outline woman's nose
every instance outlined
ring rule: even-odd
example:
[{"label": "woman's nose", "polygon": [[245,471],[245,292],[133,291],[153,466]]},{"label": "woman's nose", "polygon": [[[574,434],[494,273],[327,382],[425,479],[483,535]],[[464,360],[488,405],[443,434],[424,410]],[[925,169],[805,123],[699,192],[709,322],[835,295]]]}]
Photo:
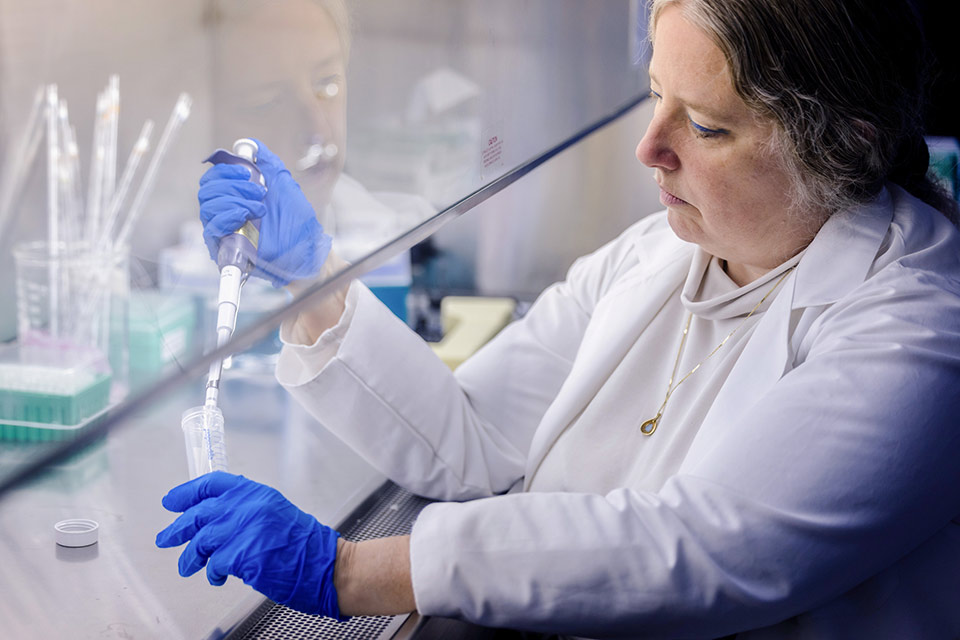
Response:
[{"label": "woman's nose", "polygon": [[644,135],[639,142],[636,149],[636,158],[648,167],[666,170],[676,170],[679,166],[679,158],[670,142],[669,137],[661,120],[655,114]]}]

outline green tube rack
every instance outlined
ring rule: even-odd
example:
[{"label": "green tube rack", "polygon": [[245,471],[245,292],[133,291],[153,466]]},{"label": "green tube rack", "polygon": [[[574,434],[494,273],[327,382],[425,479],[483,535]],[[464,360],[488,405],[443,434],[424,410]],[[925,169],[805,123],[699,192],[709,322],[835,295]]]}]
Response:
[{"label": "green tube rack", "polygon": [[38,391],[0,386],[0,441],[29,442],[40,442],[61,440],[73,437],[82,428],[89,425],[108,405],[112,377],[108,374],[99,374],[87,383],[70,392]]}]

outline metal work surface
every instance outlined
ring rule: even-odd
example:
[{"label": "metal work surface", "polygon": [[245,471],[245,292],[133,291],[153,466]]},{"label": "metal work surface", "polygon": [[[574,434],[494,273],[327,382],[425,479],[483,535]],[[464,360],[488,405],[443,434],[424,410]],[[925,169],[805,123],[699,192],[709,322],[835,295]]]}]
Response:
[{"label": "metal work surface", "polygon": [[[306,639],[329,640],[351,640],[359,638],[391,638],[402,625],[408,616],[355,617],[345,622],[300,613],[278,604],[267,602],[250,616],[249,622],[228,636],[229,640],[287,640]],[[414,520],[422,508],[432,501],[414,495],[389,482],[362,504],[339,528],[344,538],[353,541],[358,541],[396,535],[410,534]]]},{"label": "metal work surface", "polygon": [[293,640],[297,639],[326,640],[346,640],[391,638],[407,616],[389,617],[356,617],[344,622],[338,622],[332,619],[303,614],[282,606],[267,602],[270,606],[256,612],[262,616],[244,635],[237,636],[231,635],[227,637],[232,640],[236,637],[245,640]]},{"label": "metal work surface", "polygon": [[[176,517],[162,508],[159,500],[170,488],[188,479],[179,414],[203,396],[200,384],[154,410],[138,416],[138,426],[109,436],[83,453],[7,496],[0,511],[0,564],[3,568],[0,604],[0,638],[143,638],[188,639],[220,637],[263,601],[263,597],[233,577],[222,587],[210,587],[203,571],[185,580],[177,574],[177,557],[182,549],[160,550],[153,544],[156,533]],[[275,385],[228,379],[224,386],[227,441],[231,470],[279,488],[296,504],[329,525],[339,523],[382,483],[385,479],[305,414]],[[99,543],[85,548],[61,548],[54,543],[54,523],[67,518],[89,518],[100,522]]]}]

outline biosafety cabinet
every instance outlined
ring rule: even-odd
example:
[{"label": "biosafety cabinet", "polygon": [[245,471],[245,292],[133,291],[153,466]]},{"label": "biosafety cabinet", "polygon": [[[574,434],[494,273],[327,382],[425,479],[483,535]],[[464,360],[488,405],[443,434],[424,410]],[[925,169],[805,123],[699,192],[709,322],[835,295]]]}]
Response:
[{"label": "biosafety cabinet", "polygon": [[[202,401],[210,363],[225,357],[220,394],[229,470],[278,488],[295,504],[353,539],[406,533],[426,500],[396,487],[292,401],[274,379],[280,322],[358,277],[397,315],[427,339],[442,342],[454,329],[437,307],[446,294],[530,300],[579,254],[589,251],[656,206],[656,195],[636,190],[642,168],[631,159],[648,93],[645,5],[632,0],[223,0],[146,2],[42,0],[28,3],[0,0],[0,239],[3,280],[0,286],[0,634],[4,638],[296,638],[452,637],[481,632],[455,621],[358,617],[345,624],[298,614],[270,602],[235,578],[213,588],[201,572],[186,580],[177,574],[177,550],[156,549],[153,538],[174,516],[159,505],[163,494],[189,477],[180,417]],[[218,271],[210,259],[198,216],[197,185],[211,151],[253,137],[282,160],[310,200],[337,253],[349,262],[296,296],[254,278],[244,284],[234,338],[218,350],[215,339]],[[500,306],[486,337],[523,310]],[[83,521],[58,534],[54,524],[73,519]]]}]

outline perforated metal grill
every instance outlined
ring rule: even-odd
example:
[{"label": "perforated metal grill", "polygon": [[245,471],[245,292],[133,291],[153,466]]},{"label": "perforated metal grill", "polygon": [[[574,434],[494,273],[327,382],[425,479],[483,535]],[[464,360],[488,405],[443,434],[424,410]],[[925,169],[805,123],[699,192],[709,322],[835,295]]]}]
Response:
[{"label": "perforated metal grill", "polygon": [[394,617],[356,617],[342,623],[326,618],[306,615],[278,604],[271,603],[271,609],[242,637],[261,640],[287,640],[300,639],[323,640],[375,640],[386,634],[389,628],[395,629],[399,624],[392,625]]},{"label": "perforated metal grill", "polygon": [[[370,640],[388,636],[402,625],[405,616],[357,617],[341,623],[329,618],[307,615],[269,601],[262,605],[235,631],[229,635],[230,640]],[[351,542],[383,537],[409,534],[419,512],[432,501],[414,495],[392,483],[387,483],[356,509],[339,528],[342,536]]]}]

